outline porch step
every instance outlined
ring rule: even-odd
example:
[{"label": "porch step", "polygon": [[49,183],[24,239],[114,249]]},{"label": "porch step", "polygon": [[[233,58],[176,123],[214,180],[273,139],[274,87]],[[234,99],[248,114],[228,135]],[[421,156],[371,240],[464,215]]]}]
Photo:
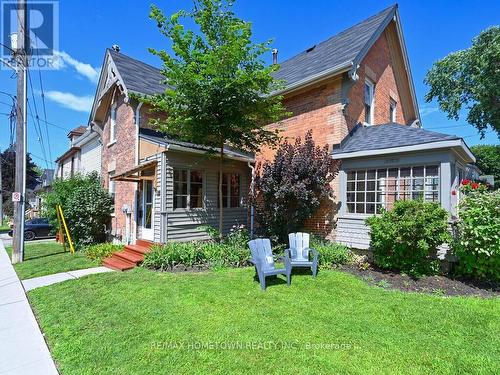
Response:
[{"label": "porch step", "polygon": [[149,248],[154,244],[152,241],[142,239],[138,239],[137,238],[135,246],[140,246],[144,247]]},{"label": "porch step", "polygon": [[138,254],[143,255],[149,252],[150,251],[150,247],[141,246],[137,245],[126,245],[125,248],[125,250],[127,250],[131,252],[134,252]]},{"label": "porch step", "polygon": [[107,258],[103,261],[103,265],[109,268],[111,268],[119,271],[123,271],[134,268],[136,265],[136,263],[130,262],[118,257],[113,254],[111,257]]},{"label": "porch step", "polygon": [[144,260],[144,254],[148,253],[153,243],[149,241],[142,240],[138,240],[136,245],[126,245],[124,249],[120,251],[114,253],[103,261],[103,265],[113,269],[123,271],[131,269],[135,267]]},{"label": "porch step", "polygon": [[137,252],[128,250],[129,249],[125,249],[125,250],[119,252],[115,252],[114,254],[115,256],[125,260],[133,263],[137,263],[141,262],[145,259],[144,258],[143,254],[138,254]]}]

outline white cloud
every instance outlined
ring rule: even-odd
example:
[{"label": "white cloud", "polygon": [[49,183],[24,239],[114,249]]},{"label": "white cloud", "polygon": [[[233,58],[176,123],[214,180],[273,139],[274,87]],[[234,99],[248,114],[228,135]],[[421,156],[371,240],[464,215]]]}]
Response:
[{"label": "white cloud", "polygon": [[54,51],[55,56],[59,57],[54,61],[54,66],[59,69],[69,66],[75,69],[77,73],[87,78],[93,83],[97,83],[99,76],[99,68],[92,67],[90,64],[81,62],[75,59],[67,53],[63,51]]},{"label": "white cloud", "polygon": [[437,107],[427,105],[420,107],[420,115],[423,117],[427,116],[431,114],[439,111],[439,108]]},{"label": "white cloud", "polygon": [[84,112],[89,112],[92,106],[94,98],[93,96],[77,96],[71,93],[64,92],[58,91],[45,91],[45,96],[49,99],[59,104],[64,107],[77,111]]}]

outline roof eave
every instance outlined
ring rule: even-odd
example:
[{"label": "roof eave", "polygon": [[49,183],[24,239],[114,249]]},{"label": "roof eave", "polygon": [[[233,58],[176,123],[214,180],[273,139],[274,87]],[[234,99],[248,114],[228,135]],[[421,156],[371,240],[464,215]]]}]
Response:
[{"label": "roof eave", "polygon": [[284,88],[284,89],[275,91],[270,93],[269,96],[281,95],[290,93],[311,85],[317,82],[343,73],[350,70],[352,67],[352,61],[348,61],[343,63],[326,70],[314,75],[308,77]]},{"label": "roof eave", "polygon": [[462,139],[453,139],[451,140],[439,141],[413,145],[405,146],[358,151],[353,152],[335,153],[335,150],[332,154],[332,158],[340,160],[358,158],[376,156],[411,152],[415,152],[431,150],[446,149],[446,148],[455,149],[463,156],[465,161],[470,162],[475,162],[475,158],[465,143]]},{"label": "roof eave", "polygon": [[[176,151],[193,153],[202,154],[206,154],[209,152],[206,150],[202,150],[197,148],[184,146],[173,143],[166,139],[165,140],[153,139],[146,135],[140,134],[139,137],[149,142],[157,144],[165,145],[167,148],[167,150],[172,150]],[[225,157],[229,159],[245,162],[249,162],[253,163],[255,162],[255,158],[243,156],[234,155],[226,153]]]}]

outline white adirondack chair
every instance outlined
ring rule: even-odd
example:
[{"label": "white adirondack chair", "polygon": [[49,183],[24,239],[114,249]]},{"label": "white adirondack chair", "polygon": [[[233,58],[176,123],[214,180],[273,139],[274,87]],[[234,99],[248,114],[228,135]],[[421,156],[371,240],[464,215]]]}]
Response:
[{"label": "white adirondack chair", "polygon": [[252,257],[251,261],[254,265],[257,273],[262,290],[266,290],[266,282],[265,280],[267,276],[273,276],[281,274],[286,275],[287,279],[287,285],[290,286],[290,276],[291,272],[290,261],[287,255],[285,253],[284,262],[285,268],[276,268],[272,252],[270,239],[266,238],[262,239],[256,239],[248,242],[248,245],[251,251]]},{"label": "white adirondack chair", "polygon": [[292,268],[297,267],[306,267],[311,268],[312,273],[314,278],[317,274],[318,260],[318,252],[314,249],[309,248],[310,239],[310,235],[307,233],[298,232],[296,233],[289,233],[289,249],[285,249],[285,254],[289,254],[291,266]]}]

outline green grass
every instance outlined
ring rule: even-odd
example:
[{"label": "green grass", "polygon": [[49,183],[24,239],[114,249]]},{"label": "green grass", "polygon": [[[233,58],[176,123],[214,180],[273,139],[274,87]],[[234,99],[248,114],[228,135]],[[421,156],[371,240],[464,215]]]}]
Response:
[{"label": "green grass", "polygon": [[[329,374],[411,374],[500,373],[500,299],[451,298],[393,291],[370,286],[348,274],[335,271],[322,271],[315,280],[308,275],[294,275],[290,289],[283,283],[274,283],[263,293],[253,278],[254,270],[247,268],[202,273],[180,274],[159,273],[140,268],[124,273],[107,273],[70,281],[30,291],[29,297],[62,374],[252,374],[256,373]],[[220,350],[215,346],[236,344],[258,346],[246,349]],[[195,345],[205,345],[204,349],[195,349]]]},{"label": "green grass", "polygon": [[[27,242],[25,245],[25,257],[23,262],[14,265],[15,270],[21,280],[62,272],[93,267],[97,266],[97,263],[91,261],[86,258],[82,252],[76,252],[73,256],[69,251],[65,252],[61,244],[54,242]],[[11,256],[12,248],[11,246],[6,248],[8,255]]]},{"label": "green grass", "polygon": [[0,225],[0,232],[4,232],[10,230],[10,228],[8,224],[6,222],[4,225]]}]

